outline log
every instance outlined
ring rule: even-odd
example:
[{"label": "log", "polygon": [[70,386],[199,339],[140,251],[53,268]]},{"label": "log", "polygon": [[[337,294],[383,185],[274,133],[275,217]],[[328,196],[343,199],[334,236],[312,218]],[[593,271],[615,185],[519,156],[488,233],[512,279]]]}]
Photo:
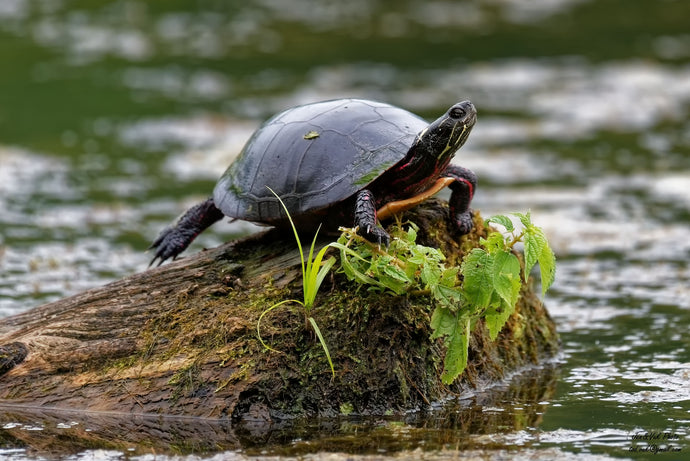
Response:
[{"label": "log", "polygon": [[[558,374],[554,366],[540,366],[512,376],[509,383],[484,390],[468,398],[445,403],[428,412],[415,412],[389,417],[352,417],[282,420],[267,424],[227,419],[198,418],[41,408],[30,408],[0,404],[0,446],[5,449],[30,447],[32,456],[50,459],[76,458],[75,453],[97,448],[120,451],[128,456],[159,454],[199,456],[203,454],[240,449],[246,457],[263,455],[262,459],[285,459],[281,457],[265,455],[315,453],[312,457],[308,455],[288,459],[419,459],[420,455],[414,451],[406,457],[399,454],[386,457],[358,457],[351,453],[370,452],[373,447],[393,452],[410,447],[421,447],[431,452],[451,448],[450,454],[429,459],[457,459],[457,449],[465,450],[477,445],[462,435],[474,434],[518,433],[539,426],[550,401],[555,394]],[[510,402],[504,411],[486,411],[487,407],[505,407],[505,402]],[[492,449],[488,447],[488,453],[476,459],[491,459]],[[349,454],[324,456],[324,452],[340,452]]]},{"label": "log", "polygon": [[[107,414],[175,415],[258,423],[310,416],[401,414],[411,410],[427,408],[449,396],[470,394],[500,381],[522,369],[546,362],[559,350],[555,325],[530,284],[525,284],[516,311],[495,341],[490,340],[484,324],[479,321],[470,341],[469,364],[461,379],[446,387],[440,380],[443,351],[441,342],[430,340],[430,306],[424,297],[395,296],[358,289],[341,274],[333,274],[323,283],[312,313],[326,339],[336,369],[333,377],[319,342],[308,325],[301,305],[286,304],[262,317],[261,338],[276,351],[265,350],[257,336],[257,320],[268,307],[285,299],[301,299],[301,276],[298,251],[290,233],[275,229],[228,243],[0,321],[0,404],[56,411],[66,409]],[[432,199],[404,216],[420,225],[419,242],[441,248],[450,261],[460,262],[463,254],[475,246],[485,233],[482,218],[475,212],[475,231],[459,240],[449,232],[447,205]]]}]

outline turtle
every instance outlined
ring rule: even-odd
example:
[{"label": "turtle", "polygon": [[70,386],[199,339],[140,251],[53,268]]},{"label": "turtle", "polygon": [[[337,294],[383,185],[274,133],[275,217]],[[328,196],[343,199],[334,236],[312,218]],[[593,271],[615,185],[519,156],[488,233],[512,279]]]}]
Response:
[{"label": "turtle", "polygon": [[470,101],[457,102],[432,124],[404,109],[384,103],[361,99],[336,99],[292,107],[270,118],[255,131],[235,160],[218,180],[211,197],[187,210],[173,225],[164,229],[150,247],[156,251],[151,264],[176,258],[204,230],[225,216],[271,226],[284,227],[290,224],[277,196],[282,200],[297,228],[301,230],[315,229],[320,225],[335,229],[339,226],[357,227],[361,235],[372,242],[388,246],[391,237],[378,222],[397,212],[415,205],[447,186],[452,190],[448,208],[458,235],[467,234],[473,226],[470,206],[477,184],[477,176],[469,169],[450,163],[456,152],[466,141],[476,121],[476,109]]}]

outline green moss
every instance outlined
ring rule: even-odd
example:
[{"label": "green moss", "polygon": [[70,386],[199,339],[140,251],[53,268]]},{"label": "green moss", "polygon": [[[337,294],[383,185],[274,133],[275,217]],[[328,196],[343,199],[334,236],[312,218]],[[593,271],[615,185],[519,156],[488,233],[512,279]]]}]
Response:
[{"label": "green moss", "polygon": [[385,163],[378,166],[377,168],[370,171],[366,174],[355,181],[355,185],[361,186],[365,186],[371,183],[375,179],[379,177],[382,173],[390,168],[394,164],[391,162]]},{"label": "green moss", "polygon": [[344,416],[348,416],[352,414],[354,410],[354,408],[352,404],[348,402],[345,402],[340,404],[340,414]]},{"label": "green moss", "polygon": [[184,396],[193,394],[205,384],[199,377],[200,368],[198,363],[194,363],[177,371],[168,382],[172,389],[170,398],[171,402],[175,402]]}]

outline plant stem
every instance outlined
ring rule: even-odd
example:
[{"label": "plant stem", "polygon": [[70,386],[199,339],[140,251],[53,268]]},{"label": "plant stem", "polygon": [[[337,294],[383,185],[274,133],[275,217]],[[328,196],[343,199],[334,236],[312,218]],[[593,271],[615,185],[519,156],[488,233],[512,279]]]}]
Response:
[{"label": "plant stem", "polygon": [[525,233],[524,229],[518,236],[514,237],[512,241],[505,246],[509,249],[512,249],[514,245],[521,241],[522,241],[522,237],[523,237]]}]

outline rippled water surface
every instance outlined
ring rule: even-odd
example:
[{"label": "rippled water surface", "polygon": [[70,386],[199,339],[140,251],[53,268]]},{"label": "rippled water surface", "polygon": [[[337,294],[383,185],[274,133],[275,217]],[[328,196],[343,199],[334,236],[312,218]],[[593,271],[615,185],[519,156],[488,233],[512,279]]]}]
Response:
[{"label": "rippled water surface", "polygon": [[[88,432],[97,435],[93,446],[66,443],[58,449],[66,459],[161,459],[160,453],[227,459],[281,457],[376,459],[452,459],[460,455],[482,459],[571,459],[586,452],[591,459],[690,459],[690,419],[690,63],[690,4],[682,0],[588,0],[391,2],[387,1],[318,2],[309,0],[230,2],[207,1],[190,2],[1,0],[0,5],[0,285],[0,316],[8,316],[145,269],[151,256],[144,252],[153,236],[186,207],[209,194],[216,179],[262,120],[291,105],[336,97],[363,97],[391,102],[433,120],[454,101],[471,98],[480,113],[477,126],[455,161],[477,172],[481,182],[473,205],[485,215],[530,209],[534,221],[545,228],[558,257],[557,281],[545,300],[562,336],[563,351],[556,369],[526,372],[532,383],[525,387],[525,375],[496,390],[490,406],[478,396],[436,413],[400,421],[349,421],[241,444],[241,451],[216,445],[167,445],[132,439],[112,447],[102,421],[88,415],[43,415],[30,421],[5,415],[0,428],[0,455],[13,460],[40,460],[58,447],[22,443],[37,431],[53,442]],[[239,223],[217,225],[193,243],[192,252],[256,230],[255,226]],[[174,432],[194,424],[184,421],[160,425]],[[225,434],[209,421],[213,434]]]}]

